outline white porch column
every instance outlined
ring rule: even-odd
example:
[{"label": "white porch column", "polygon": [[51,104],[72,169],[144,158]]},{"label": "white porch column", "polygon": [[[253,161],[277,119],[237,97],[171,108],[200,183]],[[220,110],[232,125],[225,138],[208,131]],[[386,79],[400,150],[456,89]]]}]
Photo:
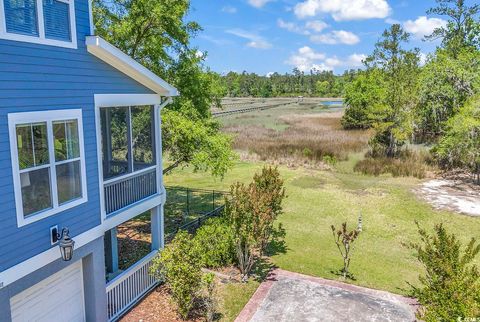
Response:
[{"label": "white porch column", "polygon": [[151,247],[152,251],[155,250],[159,250],[164,248],[164,205],[162,204],[152,209],[151,210]]}]

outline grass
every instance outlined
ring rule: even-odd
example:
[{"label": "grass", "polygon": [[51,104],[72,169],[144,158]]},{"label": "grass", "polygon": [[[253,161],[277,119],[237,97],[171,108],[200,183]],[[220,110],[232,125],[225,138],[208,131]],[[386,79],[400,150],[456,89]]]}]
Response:
[{"label": "grass", "polygon": [[[358,215],[362,213],[364,231],[357,242],[350,270],[357,277],[353,284],[404,294],[409,282],[415,284],[422,269],[415,260],[411,251],[401,245],[405,242],[418,239],[414,221],[417,220],[424,228],[431,229],[435,223],[443,222],[450,231],[456,232],[462,241],[466,242],[480,231],[480,223],[478,219],[448,212],[435,210],[423,201],[417,199],[411,191],[421,181],[414,178],[395,178],[385,175],[377,177],[367,176],[350,171],[342,162],[338,165],[343,171],[321,171],[317,170],[279,168],[285,180],[288,197],[285,202],[285,213],[280,219],[287,233],[286,238],[287,252],[272,256],[273,263],[283,269],[331,279],[339,279],[333,272],[341,268],[341,259],[334,244],[329,225],[339,225],[346,220],[352,228],[357,224]],[[181,170],[165,178],[167,184],[213,189],[227,189],[230,184],[236,181],[249,182],[254,172],[262,168],[262,163],[251,163],[241,162],[236,165],[224,180],[220,181],[200,173],[193,173],[187,169]]]},{"label": "grass", "polygon": [[[285,181],[287,196],[284,205],[284,213],[279,219],[286,231],[286,249],[271,255],[272,263],[283,269],[334,280],[341,279],[336,273],[342,266],[342,260],[334,243],[330,225],[338,226],[347,221],[349,227],[353,229],[357,225],[359,214],[363,216],[363,231],[356,242],[350,269],[356,279],[347,281],[358,285],[405,295],[409,283],[416,284],[423,268],[417,263],[411,251],[402,245],[406,242],[419,240],[414,221],[418,221],[422,227],[431,230],[436,223],[442,222],[449,231],[456,233],[461,241],[465,244],[480,231],[480,219],[434,209],[411,192],[423,181],[413,177],[394,177],[390,174],[383,173],[373,176],[354,171],[355,165],[364,160],[369,133],[362,131],[345,131],[340,128],[340,114],[335,108],[331,114],[325,108],[312,104],[287,106],[249,114],[235,115],[220,119],[226,132],[237,133],[235,147],[244,153],[256,154],[259,158],[244,158],[221,180],[204,173],[193,173],[189,168],[176,170],[170,175],[165,177],[166,184],[193,188],[228,190],[231,184],[237,181],[250,182],[255,172],[260,170],[267,161],[282,164],[279,169]],[[219,292],[222,298],[221,311],[224,321],[233,321],[258,286],[258,282],[252,281],[247,284],[225,284]],[[339,161],[326,170],[321,167],[305,167],[307,161],[322,162],[325,155],[333,155]]]},{"label": "grass", "polygon": [[367,131],[354,130],[348,131],[343,130],[341,124],[341,112],[328,112],[328,109],[315,107],[306,111],[301,107],[297,106],[297,110],[293,113],[294,108],[275,110],[276,115],[258,113],[241,115],[234,118],[237,123],[233,124],[226,122],[224,131],[235,135],[234,148],[243,152],[244,159],[254,159],[274,161],[289,165],[301,165],[306,163],[317,164],[323,162],[327,156],[334,160],[347,160],[350,153],[364,151],[367,146],[369,135]]},{"label": "grass", "polygon": [[260,283],[254,280],[251,280],[247,283],[243,283],[225,284],[220,286],[218,291],[218,295],[221,300],[219,304],[221,317],[221,321],[234,321],[235,319],[249,300],[258,287]]}]

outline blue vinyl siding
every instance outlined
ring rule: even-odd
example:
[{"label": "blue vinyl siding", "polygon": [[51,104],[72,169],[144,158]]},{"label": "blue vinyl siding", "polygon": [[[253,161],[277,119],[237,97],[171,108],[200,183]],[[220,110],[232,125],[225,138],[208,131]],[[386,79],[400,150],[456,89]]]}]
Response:
[{"label": "blue vinyl siding", "polygon": [[24,35],[35,36],[39,36],[38,28],[36,0],[3,0],[4,4],[6,23],[7,32],[15,33]]},{"label": "blue vinyl siding", "polygon": [[43,9],[45,29],[45,38],[51,39],[67,41],[71,40],[70,22],[69,11],[69,4],[61,1],[55,0],[42,0],[43,5]]},{"label": "blue vinyl siding", "polygon": [[[50,248],[49,226],[69,227],[72,238],[101,224],[95,120],[94,105],[94,94],[151,94],[151,91],[87,52],[85,44],[85,37],[90,34],[88,0],[75,0],[78,49],[73,49],[5,40],[0,40],[0,194],[2,210],[0,212],[0,272]],[[88,202],[71,209],[17,229],[17,225],[8,129],[8,113],[13,113],[48,110],[79,109],[83,110],[83,119],[87,180]]]}]

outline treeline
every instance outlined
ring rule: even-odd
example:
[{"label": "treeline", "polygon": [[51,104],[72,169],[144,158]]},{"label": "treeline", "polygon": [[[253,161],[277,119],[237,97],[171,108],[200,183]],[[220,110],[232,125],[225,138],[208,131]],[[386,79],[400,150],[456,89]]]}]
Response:
[{"label": "treeline", "polygon": [[479,19],[480,5],[467,6],[464,1],[450,0],[437,0],[437,7],[431,9],[426,13],[444,16],[448,19],[448,25],[436,29],[427,39],[442,39],[441,44],[434,53],[429,56],[425,65],[420,67],[420,53],[418,49],[406,50],[410,35],[404,31],[400,25],[392,25],[390,29],[385,31],[375,47],[374,51],[365,61],[366,69],[358,73],[352,82],[345,86],[345,99],[348,107],[343,118],[343,126],[348,129],[357,128],[373,128],[374,134],[370,141],[371,157],[399,158],[405,150],[406,143],[425,143],[433,146],[432,151],[440,165],[446,168],[461,168],[473,172],[480,184],[480,23]]},{"label": "treeline", "polygon": [[345,85],[353,80],[358,71],[354,70],[345,71],[343,75],[336,75],[331,71],[325,71],[313,70],[308,73],[305,73],[296,68],[290,73],[282,74],[276,73],[266,76],[261,76],[254,73],[243,72],[243,73],[230,72],[221,78],[228,97],[285,97],[302,96],[325,97],[342,97],[344,92]]}]

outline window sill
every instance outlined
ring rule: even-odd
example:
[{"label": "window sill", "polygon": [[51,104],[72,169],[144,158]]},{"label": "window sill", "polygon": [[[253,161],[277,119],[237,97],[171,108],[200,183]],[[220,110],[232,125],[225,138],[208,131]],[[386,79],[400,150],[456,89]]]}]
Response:
[{"label": "window sill", "polygon": [[59,207],[50,209],[33,214],[27,217],[17,216],[17,224],[19,228],[33,223],[44,219],[62,212],[80,205],[88,201],[88,197],[83,197],[85,198],[76,199],[72,201],[59,206]]},{"label": "window sill", "polygon": [[32,36],[10,33],[2,32],[4,33],[0,33],[0,38],[3,39],[15,41],[31,43],[45,45],[60,47],[74,49],[78,48],[76,39],[73,36],[73,41],[63,41]]}]

